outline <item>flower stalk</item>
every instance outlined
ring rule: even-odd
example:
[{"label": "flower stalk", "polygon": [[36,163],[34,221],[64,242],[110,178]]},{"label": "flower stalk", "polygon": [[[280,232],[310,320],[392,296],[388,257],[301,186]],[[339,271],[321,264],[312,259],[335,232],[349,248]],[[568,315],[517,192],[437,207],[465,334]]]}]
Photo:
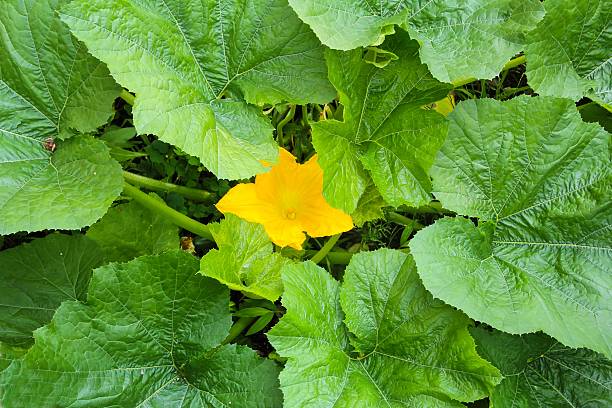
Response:
[{"label": "flower stalk", "polygon": [[[354,254],[350,252],[336,251],[331,251],[326,254],[324,258],[332,264],[339,265],[347,265]],[[319,251],[311,250],[305,250],[305,256],[313,258]]]},{"label": "flower stalk", "polygon": [[338,241],[342,233],[340,233],[332,236],[328,239],[321,249],[309,259],[316,264],[317,264],[324,260],[325,258]]}]

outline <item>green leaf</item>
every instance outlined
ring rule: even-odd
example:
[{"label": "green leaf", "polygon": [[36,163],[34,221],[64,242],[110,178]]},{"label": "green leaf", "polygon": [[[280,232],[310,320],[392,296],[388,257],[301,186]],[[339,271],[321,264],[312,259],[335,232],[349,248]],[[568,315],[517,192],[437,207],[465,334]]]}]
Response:
[{"label": "green leaf", "polygon": [[225,219],[219,223],[210,225],[210,230],[219,249],[214,249],[208,252],[201,260],[200,274],[213,278],[233,289],[274,301],[282,294],[281,267],[291,262],[287,258],[273,252],[273,246],[262,225],[248,222],[228,213]]},{"label": "green leaf", "polygon": [[444,207],[461,214],[480,218],[477,226],[465,218],[443,219],[417,233],[410,246],[425,286],[436,297],[464,311],[473,319],[485,322],[501,330],[516,334],[542,330],[570,347],[587,347],[611,356],[612,350],[609,341],[612,318],[612,264],[611,260],[612,236],[609,232],[612,222],[610,148],[610,135],[597,125],[582,122],[573,102],[566,99],[523,96],[504,102],[488,99],[461,102],[450,116],[449,134],[432,170],[434,193]]},{"label": "green leaf", "polygon": [[116,160],[120,162],[131,160],[135,158],[147,156],[147,154],[141,152],[128,150],[137,144],[129,140],[136,136],[136,129],[132,127],[124,128],[120,128],[112,126],[107,128],[100,138],[109,147],[111,156]]},{"label": "green leaf", "polygon": [[367,47],[364,51],[363,60],[379,68],[383,68],[388,65],[392,61],[398,60],[398,56],[391,52],[381,49],[377,47]]},{"label": "green leaf", "polygon": [[385,0],[378,1],[344,0],[320,1],[316,0],[288,0],[303,21],[308,23],[323,43],[333,49],[348,50],[364,46],[381,44],[386,36],[394,32],[394,24],[408,30],[412,38],[421,43],[420,57],[437,79],[446,82],[473,77],[487,79],[496,76],[507,61],[524,47],[526,33],[531,31],[544,14],[542,5],[536,0],[517,1],[511,0]]},{"label": "green leaf", "polygon": [[351,215],[354,224],[358,227],[362,227],[366,222],[378,219],[383,218],[384,214],[382,208],[387,205],[383,198],[371,179],[370,179],[361,197],[360,197],[355,210]]},{"label": "green leaf", "polygon": [[68,28],[57,18],[56,11],[67,1],[61,0],[5,0],[0,5],[0,102],[0,134],[7,137],[42,140],[48,137],[68,138],[76,132],[89,132],[104,124],[113,114],[113,101],[119,94],[120,88],[110,76],[105,65],[88,54],[86,47],[72,37]]},{"label": "green leaf", "polygon": [[265,308],[259,307],[251,307],[247,308],[242,308],[238,311],[234,313],[234,316],[239,317],[257,317],[269,314],[273,314],[273,311]]},{"label": "green leaf", "polygon": [[281,377],[281,385],[287,406],[323,406],[354,407],[357,400],[363,406],[452,407],[462,407],[457,401],[472,401],[486,395],[501,379],[498,371],[476,354],[475,345],[467,330],[469,319],[431,296],[420,283],[411,257],[398,251],[384,249],[354,255],[347,269],[342,287],[324,270],[310,262],[288,266],[283,271],[284,294],[282,301],[288,312],[269,333],[268,338],[281,356],[289,358]]},{"label": "green leaf", "polygon": [[16,360],[1,374],[6,385],[2,401],[7,406],[134,407],[138,406],[157,407],[236,406],[247,407],[276,407],[281,405],[281,395],[277,388],[277,369],[271,361],[262,360],[251,350],[244,346],[228,345],[220,346],[231,325],[228,290],[214,281],[197,275],[198,260],[187,253],[178,251],[155,256],[140,257],[126,264],[110,264],[94,271],[86,304],[71,301],[63,303],[49,325],[35,332],[35,344],[22,360]]},{"label": "green leaf", "polygon": [[118,82],[136,93],[134,112],[135,125],[139,133],[152,133],[198,158],[219,178],[242,179],[267,170],[259,161],[275,162],[279,150],[272,137],[273,128],[260,110],[246,104],[327,102],[335,96],[328,81],[322,47],[308,27],[300,21],[285,0],[205,0],[171,0],[161,1],[127,0],[109,2],[105,0],[76,0],[63,9],[62,17],[76,36],[85,42],[93,54],[107,63],[111,72]]},{"label": "green leaf", "polygon": [[525,49],[527,60],[527,76],[531,87],[541,95],[565,97],[576,100],[585,95],[612,109],[612,60],[610,56],[610,45],[612,41],[612,8],[608,0],[548,0],[543,3],[546,9],[546,15],[534,31],[528,35],[528,43]]},{"label": "green leaf", "polygon": [[[15,360],[23,357],[27,351],[27,349],[16,346],[11,346],[7,344],[0,342],[0,373],[5,369]],[[0,400],[2,397],[2,388],[0,388]]]},{"label": "green leaf", "polygon": [[273,312],[260,317],[253,323],[246,333],[246,337],[254,334],[264,329],[272,320],[274,316]]},{"label": "green leaf", "polygon": [[112,104],[120,89],[109,74],[104,64],[91,57],[84,46],[73,38],[67,28],[56,16],[56,10],[64,2],[60,0],[7,0],[0,3],[0,175],[0,235],[24,230],[33,231],[54,228],[77,229],[92,223],[101,217],[110,203],[120,193],[122,181],[118,164],[111,160],[102,144],[90,139],[57,144],[57,151],[54,155],[43,147],[47,139],[65,139],[79,132],[93,131],[108,120],[113,113]]},{"label": "green leaf", "polygon": [[123,182],[121,166],[110,158],[107,147],[100,141],[88,136],[81,136],[57,143],[56,151],[52,153],[44,149],[40,140],[33,137],[8,134],[0,138],[0,219],[0,234],[7,234],[19,231],[37,231],[47,229],[78,229],[90,225],[103,216],[112,202],[122,192]]},{"label": "green leaf", "polygon": [[[87,232],[87,236],[98,243],[103,250],[106,262],[123,262],[131,260],[139,256],[157,254],[169,250],[173,250],[179,248],[178,228],[161,214],[152,212],[133,201],[132,202],[118,205],[110,209],[102,219],[90,227]],[[149,194],[154,198],[160,200],[155,194]]]},{"label": "green leaf", "polygon": [[50,321],[57,307],[65,300],[85,300],[88,285],[93,269],[102,264],[103,258],[99,247],[85,236],[79,235],[71,236],[52,233],[44,238],[34,240],[30,243],[0,252],[0,318],[0,341],[15,346],[28,346],[33,342],[32,332]]},{"label": "green leaf", "polygon": [[491,332],[479,327],[470,330],[477,343],[479,353],[499,368],[505,377],[489,397],[492,406],[496,408],[520,408],[543,407],[571,408],[576,407],[608,407],[612,405],[612,362],[597,353],[584,349],[575,350],[564,346],[548,336],[541,334],[530,334],[522,336],[512,335],[497,331]]},{"label": "green leaf", "polygon": [[448,95],[449,87],[433,79],[425,66],[420,63],[416,54],[419,44],[410,40],[404,31],[386,39],[384,46],[400,58],[381,69],[366,62],[360,49],[348,52],[328,51],[326,55],[330,71],[330,80],[338,90],[344,109],[344,121],[328,120],[312,124],[313,143],[319,155],[319,161],[324,171],[324,195],[330,204],[349,213],[353,213],[369,182],[370,175],[383,197],[390,205],[397,206],[402,204],[419,205],[430,201],[430,180],[427,173],[437,151],[443,142],[446,132],[446,120],[435,112],[420,109],[424,105],[438,100]]},{"label": "green leaf", "polygon": [[100,137],[103,141],[111,146],[126,148],[132,147],[135,143],[130,142],[130,139],[134,138],[137,134],[136,129],[133,127],[120,128],[113,125],[108,127]]}]

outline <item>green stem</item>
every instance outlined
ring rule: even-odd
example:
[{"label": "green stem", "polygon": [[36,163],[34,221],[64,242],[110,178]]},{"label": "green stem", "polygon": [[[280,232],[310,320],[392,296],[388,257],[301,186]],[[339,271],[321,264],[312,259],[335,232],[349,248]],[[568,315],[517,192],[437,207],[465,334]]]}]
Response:
[{"label": "green stem", "polygon": [[592,101],[590,102],[589,102],[585,104],[578,106],[577,109],[579,111],[591,105],[596,104],[596,103]]},{"label": "green stem", "polygon": [[146,208],[164,216],[176,225],[185,229],[201,237],[212,241],[214,240],[208,226],[190,218],[168,206],[165,202],[148,195],[137,188],[125,182],[123,191],[124,195],[128,196]]},{"label": "green stem", "polygon": [[[320,120],[322,111],[321,107],[317,104],[313,104],[312,106],[313,108],[312,115],[311,120],[312,118],[312,121],[316,122]],[[309,115],[305,115],[306,117]]]},{"label": "green stem", "polygon": [[135,101],[135,96],[133,95],[125,89],[122,89],[119,96],[127,103],[132,106],[134,105]]},{"label": "green stem", "polygon": [[[325,258],[331,263],[339,265],[347,265],[354,254],[349,252],[335,251],[331,251],[326,254]],[[312,257],[316,255],[319,251],[312,250],[308,250],[304,252],[306,257]]]},{"label": "green stem", "polygon": [[521,92],[531,89],[531,87],[529,86],[523,86],[525,87],[514,88],[503,90],[503,91],[499,93],[498,98],[499,99],[501,100],[509,98],[518,93]]},{"label": "green stem", "polygon": [[322,261],[335,245],[339,239],[342,234],[343,233],[339,233],[330,237],[320,250],[313,256],[310,260],[316,264]]},{"label": "green stem", "polygon": [[453,214],[453,212],[442,207],[441,202],[433,201],[428,204],[424,206],[418,207],[403,207],[402,210],[403,212],[415,214]]},{"label": "green stem", "polygon": [[284,146],[283,133],[283,127],[293,119],[296,111],[296,105],[292,104],[288,113],[279,123],[277,126],[277,141],[280,146]]},{"label": "green stem", "polygon": [[[523,55],[513,59],[506,63],[500,72],[503,72],[509,70],[525,63],[527,58]],[[457,88],[478,80],[478,78],[472,77],[462,80],[458,80],[452,82],[453,87]]]},{"label": "green stem", "polygon": [[388,221],[390,221],[401,225],[410,226],[414,224],[413,220],[398,213],[393,212],[389,212],[386,217]]},{"label": "green stem", "polygon": [[526,63],[526,59],[525,55],[522,55],[511,60],[507,63],[503,67],[502,71],[506,71],[519,66]]},{"label": "green stem", "polygon": [[334,119],[334,113],[330,105],[326,104],[325,104],[323,109],[324,117],[326,120],[329,119]]},{"label": "green stem", "polygon": [[232,342],[248,327],[258,318],[256,317],[240,317],[234,324],[231,328],[228,335],[222,343],[224,345]]},{"label": "green stem", "polygon": [[131,184],[151,190],[157,191],[174,192],[192,200],[203,202],[211,201],[213,195],[208,191],[185,187],[161,181],[124,171],[123,174],[125,180]]}]

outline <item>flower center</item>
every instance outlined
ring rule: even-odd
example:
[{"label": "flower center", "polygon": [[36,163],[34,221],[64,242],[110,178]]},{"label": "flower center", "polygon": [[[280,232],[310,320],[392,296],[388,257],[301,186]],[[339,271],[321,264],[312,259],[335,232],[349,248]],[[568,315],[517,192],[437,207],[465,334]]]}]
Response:
[{"label": "flower center", "polygon": [[285,217],[290,220],[294,220],[296,217],[296,213],[295,209],[291,208],[290,208],[285,211]]}]

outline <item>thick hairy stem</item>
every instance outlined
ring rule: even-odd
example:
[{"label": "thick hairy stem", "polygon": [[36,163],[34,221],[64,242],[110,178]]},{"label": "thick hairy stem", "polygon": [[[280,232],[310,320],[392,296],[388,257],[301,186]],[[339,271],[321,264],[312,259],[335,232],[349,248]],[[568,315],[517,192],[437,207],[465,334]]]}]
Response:
[{"label": "thick hairy stem", "polygon": [[119,96],[127,103],[132,106],[134,105],[135,100],[135,96],[131,94],[131,93],[124,89],[122,89]]},{"label": "thick hairy stem", "polygon": [[197,221],[171,208],[161,200],[152,197],[141,191],[137,188],[125,182],[124,185],[123,194],[130,197],[144,207],[164,216],[174,224],[187,230],[201,237],[212,241],[214,240],[208,226]]},{"label": "thick hairy stem", "polygon": [[123,174],[125,180],[131,184],[134,185],[156,191],[174,192],[195,201],[207,202],[213,199],[213,194],[207,191],[177,185],[161,181],[124,171]]}]

